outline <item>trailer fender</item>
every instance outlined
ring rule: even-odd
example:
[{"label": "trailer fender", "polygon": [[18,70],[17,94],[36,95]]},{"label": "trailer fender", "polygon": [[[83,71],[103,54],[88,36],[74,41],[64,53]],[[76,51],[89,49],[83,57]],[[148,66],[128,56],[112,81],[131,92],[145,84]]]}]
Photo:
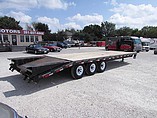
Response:
[{"label": "trailer fender", "polygon": [[79,79],[83,77],[84,73],[84,69],[85,71],[84,66],[85,65],[80,65],[82,64],[78,65],[74,65],[71,69],[71,74],[74,80],[75,79]]},{"label": "trailer fender", "polygon": [[101,61],[97,63],[97,72],[99,72],[100,73],[105,71],[106,67],[106,62],[105,61]]}]

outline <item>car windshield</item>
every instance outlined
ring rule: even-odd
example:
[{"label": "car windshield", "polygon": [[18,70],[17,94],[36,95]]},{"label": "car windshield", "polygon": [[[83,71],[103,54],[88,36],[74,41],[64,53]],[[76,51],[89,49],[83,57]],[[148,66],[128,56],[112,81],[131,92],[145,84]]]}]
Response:
[{"label": "car windshield", "polygon": [[35,48],[43,47],[41,45],[34,45]]},{"label": "car windshield", "polygon": [[56,46],[56,44],[48,44],[48,46]]}]

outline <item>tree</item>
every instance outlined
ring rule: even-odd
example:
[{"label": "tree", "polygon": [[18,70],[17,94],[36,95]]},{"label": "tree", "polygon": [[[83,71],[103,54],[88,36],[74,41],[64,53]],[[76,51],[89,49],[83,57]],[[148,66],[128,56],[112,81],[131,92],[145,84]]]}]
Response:
[{"label": "tree", "polygon": [[141,31],[141,36],[143,37],[156,38],[157,38],[157,27],[150,26],[146,26],[142,28]]},{"label": "tree", "polygon": [[57,38],[56,36],[57,40],[58,41],[64,41],[65,37],[65,31],[63,30],[57,32]]},{"label": "tree", "polygon": [[0,17],[0,28],[7,29],[13,29],[20,30],[23,28],[19,25],[20,21],[16,21],[14,18],[6,16],[2,17]]},{"label": "tree", "polygon": [[97,37],[101,38],[102,36],[102,31],[100,26],[98,25],[88,25],[90,26],[85,26],[83,30],[83,32],[90,34],[93,34]]},{"label": "tree", "polygon": [[[88,25],[90,26],[85,26],[82,32],[85,33],[86,38],[84,39],[88,41],[85,42],[90,41],[97,41],[101,39],[103,37],[101,27],[98,25]],[[87,40],[87,37],[90,37],[90,39],[88,38]],[[88,35],[87,36],[87,34],[88,34]]]},{"label": "tree", "polygon": [[141,37],[141,31],[136,28],[137,29],[133,29],[132,32],[133,37],[134,36]]},{"label": "tree", "polygon": [[37,22],[33,22],[32,25],[36,31],[40,31],[44,32],[43,40],[46,41],[52,40],[52,38],[51,29],[50,31],[48,25],[40,22],[36,23]]},{"label": "tree", "polygon": [[46,33],[50,33],[51,31],[51,29],[50,31],[48,25],[40,22],[36,23],[37,22],[33,22],[32,25],[36,31],[44,31]]},{"label": "tree", "polygon": [[119,36],[131,36],[133,31],[134,30],[129,27],[123,27],[121,28],[116,30],[116,35]]},{"label": "tree", "polygon": [[102,22],[101,25],[103,35],[107,36],[105,37],[110,37],[115,36],[115,24],[113,23],[108,22],[106,21],[107,22]]}]

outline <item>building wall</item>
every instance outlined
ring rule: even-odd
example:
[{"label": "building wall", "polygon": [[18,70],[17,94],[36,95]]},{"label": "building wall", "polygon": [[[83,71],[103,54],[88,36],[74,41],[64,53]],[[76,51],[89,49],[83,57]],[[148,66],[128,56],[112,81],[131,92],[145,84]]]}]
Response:
[{"label": "building wall", "polygon": [[30,44],[40,41],[42,41],[42,35],[44,35],[44,33],[42,32],[35,31],[19,30],[4,29],[0,29],[0,41],[5,41],[3,42],[8,41],[11,43],[9,44],[20,46],[28,46]]}]

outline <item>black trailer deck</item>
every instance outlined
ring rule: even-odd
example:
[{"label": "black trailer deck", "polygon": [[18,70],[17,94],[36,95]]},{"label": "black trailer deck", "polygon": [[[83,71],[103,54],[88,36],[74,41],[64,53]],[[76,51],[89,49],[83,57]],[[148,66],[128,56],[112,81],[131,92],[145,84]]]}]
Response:
[{"label": "black trailer deck", "polygon": [[108,61],[118,59],[123,59],[129,57],[131,57],[137,53],[133,52],[129,52],[111,51],[100,51],[98,52],[90,52],[82,53],[62,54],[58,55],[51,57],[53,56],[41,56],[25,57],[13,58],[9,58],[12,62],[9,69],[12,71],[15,70],[19,72],[26,77],[23,79],[27,79],[32,80],[36,82],[43,78],[46,78],[52,76],[52,75],[61,71],[68,68],[71,68],[71,74],[74,79],[78,79],[82,77],[83,77],[84,73],[88,74],[86,75],[93,75],[96,71],[101,72],[105,71],[106,65],[106,61]]}]

